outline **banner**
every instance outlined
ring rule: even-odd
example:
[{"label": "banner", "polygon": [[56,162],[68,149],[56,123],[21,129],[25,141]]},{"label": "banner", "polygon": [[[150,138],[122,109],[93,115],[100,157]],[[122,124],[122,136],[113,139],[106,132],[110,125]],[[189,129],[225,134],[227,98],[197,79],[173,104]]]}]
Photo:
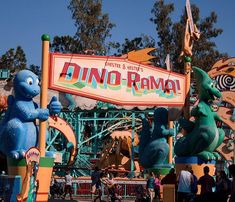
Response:
[{"label": "banner", "polygon": [[151,66],[141,64],[118,57],[81,55],[63,54],[51,53],[50,56],[49,88],[59,91],[94,99],[119,105],[151,106],[180,106],[184,105],[185,95],[185,84],[186,80],[184,75],[175,73]]}]

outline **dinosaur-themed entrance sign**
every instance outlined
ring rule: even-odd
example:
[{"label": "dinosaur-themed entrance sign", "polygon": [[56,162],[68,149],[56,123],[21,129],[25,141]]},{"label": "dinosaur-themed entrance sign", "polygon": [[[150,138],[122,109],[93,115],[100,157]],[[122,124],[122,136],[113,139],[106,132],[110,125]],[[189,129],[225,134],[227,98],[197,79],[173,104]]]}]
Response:
[{"label": "dinosaur-themed entrance sign", "polygon": [[158,68],[134,62],[123,58],[102,56],[75,55],[50,53],[50,78],[49,87],[52,89],[103,101],[121,105],[139,105],[146,106],[150,105],[181,106],[184,104],[185,96],[185,76]]}]

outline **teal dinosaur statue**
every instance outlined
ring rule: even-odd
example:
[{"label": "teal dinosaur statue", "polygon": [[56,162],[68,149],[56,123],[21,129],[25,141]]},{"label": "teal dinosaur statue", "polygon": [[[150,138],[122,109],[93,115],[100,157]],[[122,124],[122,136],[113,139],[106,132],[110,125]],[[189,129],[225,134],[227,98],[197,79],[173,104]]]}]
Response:
[{"label": "teal dinosaur statue", "polygon": [[154,126],[152,129],[149,122],[144,115],[143,117],[142,115],[142,129],[140,135],[141,135],[139,145],[139,161],[140,163],[145,169],[162,167],[167,165],[165,162],[168,156],[169,150],[169,146],[166,139],[169,136],[173,136],[174,134],[174,130],[170,128],[168,128],[168,110],[165,108],[161,107],[154,109],[154,115],[153,120]]},{"label": "teal dinosaur statue", "polygon": [[180,121],[181,127],[185,129],[186,135],[177,140],[174,149],[175,154],[179,157],[186,156],[197,156],[203,160],[207,161],[220,158],[219,154],[215,151],[218,146],[223,142],[224,136],[224,130],[217,128],[216,121],[221,121],[221,120],[217,113],[212,111],[210,103],[216,98],[220,98],[221,94],[219,90],[215,87],[213,80],[209,77],[207,73],[197,67],[193,67],[193,72],[195,76],[197,83],[197,88],[199,95],[199,102],[197,106],[191,110],[191,115],[195,117],[195,121],[192,122],[185,120]]}]

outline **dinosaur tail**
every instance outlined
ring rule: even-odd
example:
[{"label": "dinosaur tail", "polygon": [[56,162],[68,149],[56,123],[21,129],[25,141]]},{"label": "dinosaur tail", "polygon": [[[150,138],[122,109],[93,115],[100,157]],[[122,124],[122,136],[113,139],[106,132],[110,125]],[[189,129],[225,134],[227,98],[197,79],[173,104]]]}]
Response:
[{"label": "dinosaur tail", "polygon": [[151,130],[150,132],[151,127],[149,121],[148,123],[147,119],[143,119],[142,122],[142,129],[140,134],[141,138],[140,136],[140,141],[139,146],[140,150],[142,150],[147,146],[145,145],[149,144],[151,137]]},{"label": "dinosaur tail", "polygon": [[159,141],[160,140],[156,140],[146,145],[146,147],[144,149],[139,151],[139,161],[141,165],[145,168],[151,168],[155,166],[163,164],[168,154],[169,150],[169,146],[167,143]]},{"label": "dinosaur tail", "polygon": [[184,136],[177,140],[174,146],[174,152],[176,155],[177,156],[185,156],[189,154],[190,152],[187,148],[188,144],[187,143],[188,141],[186,137]]}]

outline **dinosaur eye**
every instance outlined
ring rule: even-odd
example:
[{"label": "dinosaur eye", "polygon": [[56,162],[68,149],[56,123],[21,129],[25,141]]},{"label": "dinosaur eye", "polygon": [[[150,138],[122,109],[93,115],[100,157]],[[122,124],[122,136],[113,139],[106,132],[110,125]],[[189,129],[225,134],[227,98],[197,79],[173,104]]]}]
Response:
[{"label": "dinosaur eye", "polygon": [[38,78],[36,80],[36,85],[39,85],[39,81],[40,82]]},{"label": "dinosaur eye", "polygon": [[215,88],[217,83],[215,80],[211,82],[210,85],[211,87]]},{"label": "dinosaur eye", "polygon": [[215,80],[213,80],[213,87],[216,87],[217,83],[217,81]]},{"label": "dinosaur eye", "polygon": [[26,82],[30,85],[34,84],[33,83],[33,79],[30,77],[26,79]]}]

